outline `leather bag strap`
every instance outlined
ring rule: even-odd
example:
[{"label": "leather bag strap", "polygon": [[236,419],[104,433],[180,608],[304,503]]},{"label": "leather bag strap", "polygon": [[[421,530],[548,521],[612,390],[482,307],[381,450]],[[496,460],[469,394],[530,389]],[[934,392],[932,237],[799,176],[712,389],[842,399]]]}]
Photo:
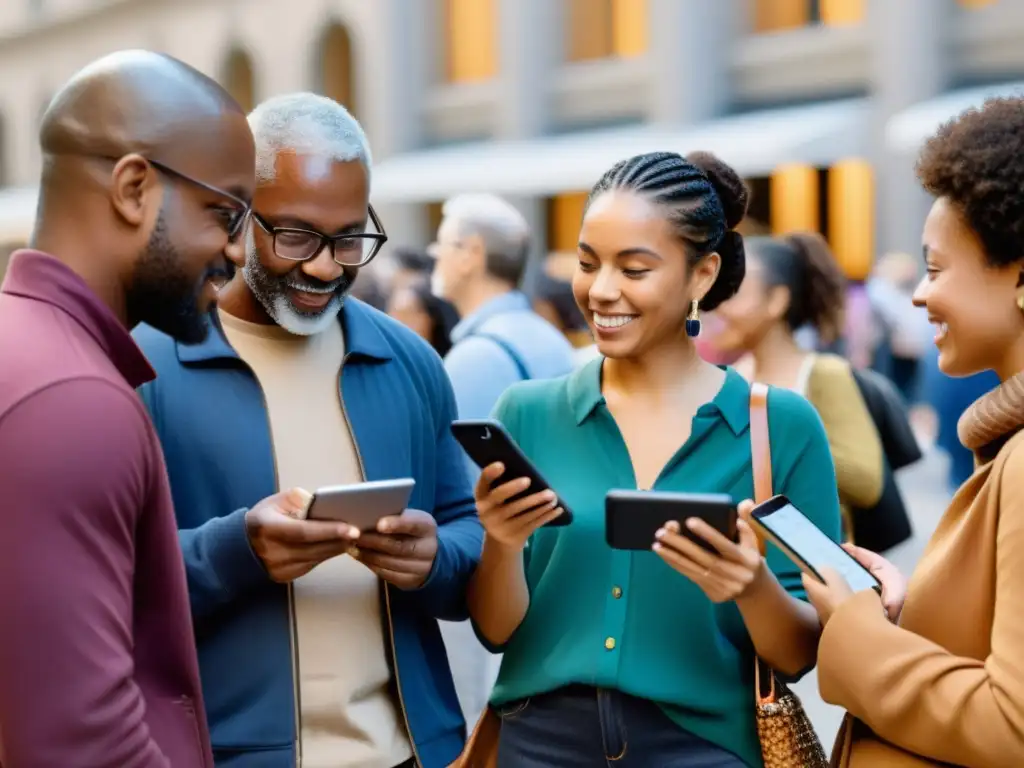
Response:
[{"label": "leather bag strap", "polygon": [[[749,416],[755,503],[760,504],[774,496],[773,489],[771,455],[767,408],[768,386],[761,383],[752,383],[750,390]],[[773,672],[759,658],[755,660],[755,700],[760,707],[775,702],[778,695]],[[765,555],[765,543],[762,537],[758,534],[758,545],[762,555]]]},{"label": "leather bag strap", "polygon": [[[765,502],[774,495],[773,489],[771,455],[767,409],[768,387],[761,383],[753,383],[750,389],[750,432],[755,500],[757,504]],[[758,540],[762,555],[765,551],[765,544],[759,535]]]}]

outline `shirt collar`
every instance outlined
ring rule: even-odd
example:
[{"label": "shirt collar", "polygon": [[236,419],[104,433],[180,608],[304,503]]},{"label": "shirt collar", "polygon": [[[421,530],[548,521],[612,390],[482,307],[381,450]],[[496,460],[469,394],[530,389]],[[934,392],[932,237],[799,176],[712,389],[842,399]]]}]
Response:
[{"label": "shirt collar", "polygon": [[[92,337],[131,387],[136,388],[155,378],[155,373],[144,355],[135,343],[126,327],[73,270],[55,257],[39,251],[25,249],[12,254],[1,292],[46,303],[66,313]],[[31,329],[26,329],[26,334],[31,334]]]},{"label": "shirt collar", "polygon": [[529,300],[521,291],[513,290],[490,299],[476,310],[465,317],[454,327],[451,333],[452,342],[457,342],[471,335],[478,330],[483,323],[495,316],[509,312],[529,310],[531,305]]},{"label": "shirt collar", "polygon": [[[393,355],[391,346],[380,329],[377,317],[378,312],[359,300],[349,296],[345,300],[338,318],[342,325],[345,340],[346,358],[361,358],[371,361],[382,362],[392,359]],[[177,342],[178,359],[184,363],[196,363],[227,359],[238,359],[238,355],[228,342],[215,312],[211,312],[208,317],[210,331],[204,341],[198,344],[188,345]]]},{"label": "shirt collar", "polygon": [[[732,368],[724,367],[726,375],[723,385],[713,400],[699,407],[697,417],[720,417],[736,436],[742,433],[749,425],[749,383]],[[605,400],[601,392],[601,376],[603,357],[597,357],[584,365],[571,374],[568,383],[568,397],[577,425],[581,425]]]}]

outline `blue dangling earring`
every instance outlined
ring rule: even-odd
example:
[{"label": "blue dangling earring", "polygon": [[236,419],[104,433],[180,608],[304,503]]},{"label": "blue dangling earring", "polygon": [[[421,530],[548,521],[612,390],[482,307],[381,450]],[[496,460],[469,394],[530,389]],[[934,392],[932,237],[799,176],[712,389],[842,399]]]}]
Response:
[{"label": "blue dangling earring", "polygon": [[686,320],[685,326],[687,335],[692,338],[697,337],[701,329],[701,322],[699,318],[699,303],[696,299],[691,302],[691,309],[689,315]]}]

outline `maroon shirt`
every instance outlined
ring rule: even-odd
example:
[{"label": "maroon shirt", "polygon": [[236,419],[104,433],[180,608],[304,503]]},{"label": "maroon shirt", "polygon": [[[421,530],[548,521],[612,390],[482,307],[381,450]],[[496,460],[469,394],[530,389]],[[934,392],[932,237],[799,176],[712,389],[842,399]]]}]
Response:
[{"label": "maroon shirt", "polygon": [[161,449],[135,388],[155,375],[123,325],[74,272],[52,257],[35,251],[16,252],[0,292],[0,764],[5,768],[211,768],[213,764],[202,700],[184,569]]}]

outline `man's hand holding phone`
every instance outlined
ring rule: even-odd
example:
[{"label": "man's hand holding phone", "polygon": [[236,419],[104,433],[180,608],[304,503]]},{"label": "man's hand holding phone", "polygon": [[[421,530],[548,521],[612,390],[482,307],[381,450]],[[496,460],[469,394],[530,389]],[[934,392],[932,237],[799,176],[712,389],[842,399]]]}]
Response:
[{"label": "man's hand holding phone", "polygon": [[561,515],[563,510],[558,505],[557,496],[552,490],[544,490],[527,495],[514,501],[509,500],[530,488],[530,478],[517,478],[492,487],[505,470],[504,464],[496,462],[484,468],[476,485],[475,496],[479,518],[490,541],[510,550],[521,551],[534,531]]},{"label": "man's hand holding phone", "polygon": [[425,583],[432,569],[438,546],[437,539],[437,523],[433,516],[421,510],[407,509],[402,514],[385,517],[377,522],[376,532],[362,533],[357,543],[351,544],[348,553],[386,581],[401,589],[410,590],[419,588]]},{"label": "man's hand holding phone", "polygon": [[306,574],[323,561],[345,553],[360,536],[358,529],[344,523],[303,519],[313,496],[307,491],[299,487],[266,498],[249,509],[245,516],[247,534],[253,550],[262,562],[272,580],[279,583],[288,583]]}]

